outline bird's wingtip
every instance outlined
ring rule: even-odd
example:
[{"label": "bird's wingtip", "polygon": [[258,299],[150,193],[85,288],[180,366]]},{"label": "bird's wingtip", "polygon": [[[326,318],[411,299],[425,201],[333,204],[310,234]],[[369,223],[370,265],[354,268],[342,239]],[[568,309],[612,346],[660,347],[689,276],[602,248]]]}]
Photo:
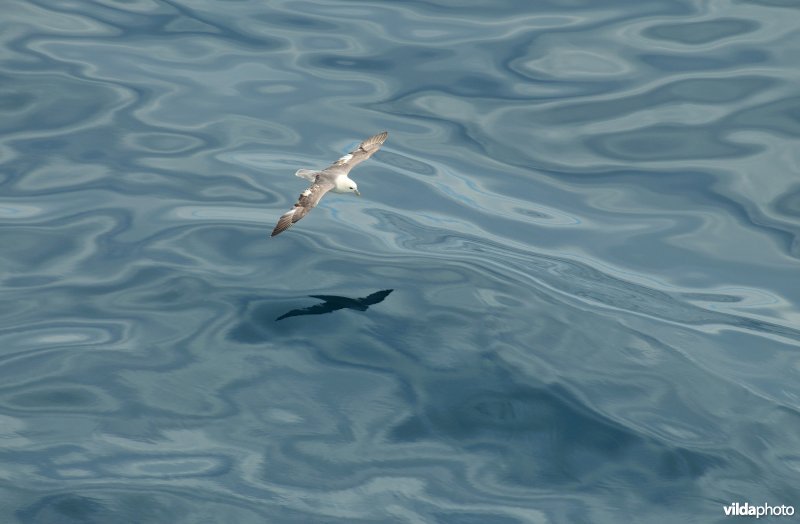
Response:
[{"label": "bird's wingtip", "polygon": [[296,209],[296,207],[291,210],[285,213],[280,218],[278,222],[271,233],[270,237],[276,236],[289,228],[293,223],[293,217]]},{"label": "bird's wingtip", "polygon": [[361,143],[361,147],[367,150],[372,150],[380,147],[386,140],[388,136],[387,130],[382,132],[374,135],[366,139]]}]

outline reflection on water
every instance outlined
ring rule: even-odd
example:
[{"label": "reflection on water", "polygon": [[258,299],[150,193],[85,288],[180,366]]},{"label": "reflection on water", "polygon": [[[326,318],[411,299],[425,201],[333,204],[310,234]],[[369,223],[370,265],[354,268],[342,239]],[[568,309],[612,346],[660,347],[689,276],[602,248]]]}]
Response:
[{"label": "reflection on water", "polygon": [[323,303],[305,308],[292,310],[275,319],[278,321],[289,317],[307,315],[317,315],[329,313],[342,309],[353,309],[359,311],[366,311],[370,306],[382,302],[393,290],[389,289],[376,292],[362,298],[355,299],[341,296],[329,295],[308,295],[312,298],[316,298],[323,301]]},{"label": "reflection on water", "polygon": [[[344,523],[509,523],[726,522],[722,507],[733,502],[798,506],[800,499],[800,285],[800,186],[797,3],[793,0],[406,1],[322,0],[93,1],[9,0],[0,19],[0,353],[0,522],[80,524],[117,522]],[[292,173],[351,147],[374,129],[387,129],[393,137],[355,176],[363,199],[325,199],[293,234],[269,243],[268,232],[302,188]]]}]

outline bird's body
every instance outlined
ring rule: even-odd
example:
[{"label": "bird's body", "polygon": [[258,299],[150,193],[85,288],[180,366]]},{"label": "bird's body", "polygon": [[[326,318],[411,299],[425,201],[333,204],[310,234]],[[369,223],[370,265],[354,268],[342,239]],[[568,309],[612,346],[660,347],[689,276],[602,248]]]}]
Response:
[{"label": "bird's body", "polygon": [[351,169],[371,156],[378,151],[388,136],[388,132],[383,132],[365,140],[354,150],[337,160],[327,168],[319,171],[304,169],[298,170],[295,175],[309,180],[313,183],[302,193],[292,209],[281,216],[270,236],[276,236],[301,219],[315,207],[324,194],[330,191],[338,193],[347,193],[352,192],[360,196],[356,183],[348,176]]}]

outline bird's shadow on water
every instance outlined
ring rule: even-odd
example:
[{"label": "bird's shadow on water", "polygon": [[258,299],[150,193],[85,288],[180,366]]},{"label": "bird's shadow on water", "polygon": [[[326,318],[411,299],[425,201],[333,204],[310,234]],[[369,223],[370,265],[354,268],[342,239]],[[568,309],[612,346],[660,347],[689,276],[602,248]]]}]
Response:
[{"label": "bird's shadow on water", "polygon": [[312,315],[322,315],[344,309],[350,309],[363,312],[386,299],[395,290],[387,289],[372,293],[364,297],[356,298],[334,295],[310,295],[308,296],[323,301],[308,307],[290,310],[275,318],[275,305],[259,297],[247,297],[243,300],[244,312],[242,316],[242,321],[232,328],[228,334],[231,339],[245,343],[256,343],[264,340],[273,330],[274,323],[292,317]]},{"label": "bird's shadow on water", "polygon": [[362,298],[350,298],[342,296],[330,295],[309,295],[309,297],[318,299],[324,302],[305,308],[291,310],[275,319],[277,321],[290,317],[308,315],[317,315],[329,313],[342,309],[354,309],[360,311],[366,311],[370,306],[382,302],[393,290],[389,289],[379,291]]}]

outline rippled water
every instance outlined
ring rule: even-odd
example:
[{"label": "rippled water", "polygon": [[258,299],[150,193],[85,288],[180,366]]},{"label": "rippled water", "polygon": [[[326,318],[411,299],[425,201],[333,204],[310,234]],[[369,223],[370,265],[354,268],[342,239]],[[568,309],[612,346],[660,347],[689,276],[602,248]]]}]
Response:
[{"label": "rippled water", "polygon": [[[2,3],[0,77],[0,342],[1,523],[507,523],[728,522],[722,507],[732,502],[800,505],[800,95],[800,11],[796,0],[441,0],[391,1],[329,0],[12,0]],[[288,232],[271,240],[267,234],[305,186],[293,171],[324,166],[365,137],[385,129],[391,136],[382,150],[352,173],[365,198],[334,194]],[[291,313],[316,305],[332,308],[317,315]],[[363,311],[352,301],[380,291]],[[334,307],[308,295],[332,295]]]}]

